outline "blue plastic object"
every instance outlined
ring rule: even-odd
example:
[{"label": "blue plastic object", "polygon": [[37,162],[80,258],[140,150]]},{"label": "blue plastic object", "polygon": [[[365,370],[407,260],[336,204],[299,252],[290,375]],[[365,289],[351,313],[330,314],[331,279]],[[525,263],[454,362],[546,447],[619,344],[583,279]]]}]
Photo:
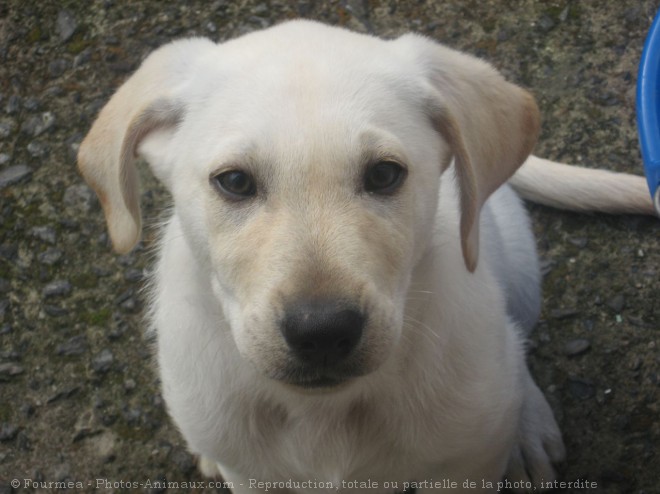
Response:
[{"label": "blue plastic object", "polygon": [[660,10],[656,15],[646,40],[639,68],[637,90],[637,120],[641,147],[646,177],[657,214],[660,215]]}]

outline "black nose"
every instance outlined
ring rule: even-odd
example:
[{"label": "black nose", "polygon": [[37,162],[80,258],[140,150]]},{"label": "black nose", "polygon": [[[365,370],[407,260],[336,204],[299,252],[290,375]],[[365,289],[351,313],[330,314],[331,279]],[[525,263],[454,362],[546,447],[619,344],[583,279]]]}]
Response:
[{"label": "black nose", "polygon": [[345,359],[357,345],[361,337],[365,322],[365,318],[359,310],[333,301],[314,301],[312,302],[298,303],[289,307],[286,311],[283,323],[281,327],[284,338],[287,344],[297,358],[307,364],[326,367],[334,365]]}]

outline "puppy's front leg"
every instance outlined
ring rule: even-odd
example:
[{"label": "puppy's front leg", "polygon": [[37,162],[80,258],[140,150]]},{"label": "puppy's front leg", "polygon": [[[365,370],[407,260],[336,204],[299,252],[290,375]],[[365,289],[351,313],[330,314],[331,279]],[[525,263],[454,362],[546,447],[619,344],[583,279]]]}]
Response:
[{"label": "puppy's front leg", "polygon": [[230,489],[233,494],[257,494],[262,493],[287,494],[291,491],[272,487],[266,488],[258,483],[255,479],[251,479],[237,473],[232,470],[205,457],[199,459],[198,467],[200,471],[204,476],[217,479],[222,478],[224,486]]},{"label": "puppy's front leg", "polygon": [[[515,485],[533,485],[535,490],[539,490],[555,479],[556,475],[552,465],[562,461],[565,456],[565,450],[560,431],[550,407],[544,396],[525,367],[526,375],[525,379],[524,402],[522,408],[517,442],[512,451],[505,477]],[[514,492],[521,493],[527,492],[526,488],[513,488]]]}]

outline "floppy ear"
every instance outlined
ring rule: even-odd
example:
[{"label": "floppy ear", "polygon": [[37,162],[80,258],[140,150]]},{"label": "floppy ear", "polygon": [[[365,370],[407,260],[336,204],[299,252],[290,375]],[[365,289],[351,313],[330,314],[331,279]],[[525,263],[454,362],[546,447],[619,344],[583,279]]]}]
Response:
[{"label": "floppy ear", "polygon": [[210,47],[216,46],[210,41],[203,39],[190,39],[175,42],[158,49],[148,57],[137,71],[119,89],[102,110],[81,145],[78,154],[78,167],[84,178],[97,194],[102,205],[111,239],[116,251],[122,253],[130,251],[139,240],[141,229],[138,176],[134,164],[139,144],[152,131],[176,126],[183,118],[185,107],[183,100],[177,96],[177,88],[188,80],[192,71],[194,61]]},{"label": "floppy ear", "polygon": [[452,150],[460,194],[460,227],[462,251],[466,267],[471,271],[476,270],[479,246],[479,215],[481,207],[490,195],[513,175],[530,154],[536,142],[540,127],[540,118],[538,108],[532,96],[526,91],[508,82],[491,66],[475,58],[447,48],[417,35],[408,35],[398,39],[408,51],[413,52],[417,63],[430,87],[425,103],[425,107],[435,128],[449,144]]}]

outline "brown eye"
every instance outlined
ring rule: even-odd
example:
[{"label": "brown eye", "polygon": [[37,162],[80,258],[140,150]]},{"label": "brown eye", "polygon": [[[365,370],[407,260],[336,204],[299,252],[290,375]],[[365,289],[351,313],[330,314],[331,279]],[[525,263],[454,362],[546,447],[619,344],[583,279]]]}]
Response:
[{"label": "brown eye", "polygon": [[364,188],[367,192],[379,194],[388,194],[394,192],[403,182],[407,173],[405,168],[396,162],[388,161],[382,161],[370,166],[367,170],[364,177]]},{"label": "brown eye", "polygon": [[239,200],[248,198],[256,195],[256,185],[253,179],[248,173],[238,170],[229,170],[212,177],[211,180],[219,191],[227,197],[231,199]]}]

